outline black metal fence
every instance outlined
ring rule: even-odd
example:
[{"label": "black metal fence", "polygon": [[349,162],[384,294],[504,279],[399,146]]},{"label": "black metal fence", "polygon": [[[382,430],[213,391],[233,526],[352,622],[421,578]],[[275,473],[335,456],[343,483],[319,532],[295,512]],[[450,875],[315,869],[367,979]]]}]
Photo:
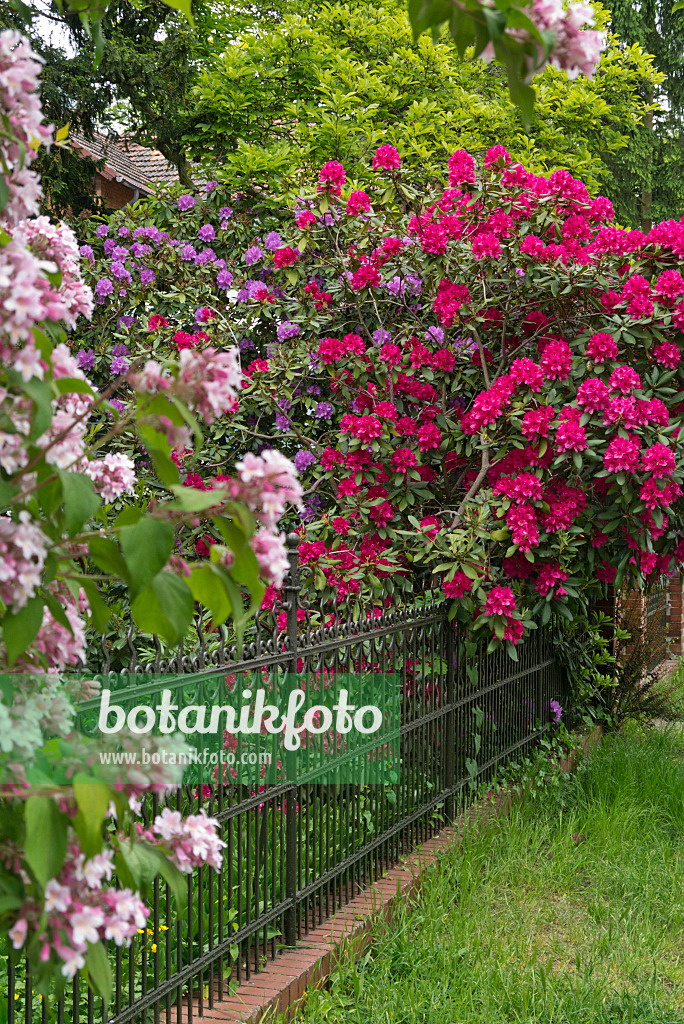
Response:
[{"label": "black metal fence", "polygon": [[[292,945],[412,849],[440,829],[501,764],[535,746],[552,717],[551,699],[565,705],[567,680],[554,659],[552,627],[537,630],[520,646],[517,664],[501,649],[489,655],[449,620],[442,592],[430,589],[414,596],[390,582],[382,594],[352,596],[335,607],[304,599],[295,545],[290,548],[291,570],[285,585],[285,617],[260,613],[239,657],[227,631],[198,632],[192,646],[169,655],[159,641],[127,635],[129,679],[114,673],[99,677],[116,691],[116,702],[128,708],[136,704],[136,675],[158,671],[186,702],[209,703],[219,698],[227,676],[235,676],[237,685],[286,671],[356,671],[360,665],[378,665],[401,676],[400,768],[395,785],[315,785],[293,781],[252,789],[218,778],[205,785],[185,785],[168,798],[146,797],[142,814],[148,823],[164,804],[190,814],[203,807],[219,820],[225,844],[223,870],[201,868],[188,877],[188,915],[182,921],[164,881],[154,883],[148,927],[128,949],[110,947],[116,994],[108,1014],[77,977],[60,1000],[38,1001],[26,969],[6,967],[8,1022],[143,1024],[191,1021],[223,998],[288,944]],[[81,708],[85,729],[95,705]],[[111,667],[106,653],[101,669]]]}]

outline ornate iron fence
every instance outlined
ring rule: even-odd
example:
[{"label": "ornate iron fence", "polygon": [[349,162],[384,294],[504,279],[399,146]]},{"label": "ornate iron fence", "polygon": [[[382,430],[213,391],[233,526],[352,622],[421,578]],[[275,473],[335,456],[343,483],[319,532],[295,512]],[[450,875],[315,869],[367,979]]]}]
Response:
[{"label": "ornate iron fence", "polygon": [[[165,882],[154,882],[148,928],[128,949],[110,949],[116,994],[108,1014],[77,977],[62,998],[43,1004],[32,992],[28,971],[7,965],[8,1022],[153,1024],[192,1021],[277,954],[279,947],[294,944],[409,851],[442,827],[496,767],[536,745],[551,717],[550,700],[566,703],[566,676],[554,660],[552,627],[536,630],[520,648],[517,664],[502,649],[489,655],[448,619],[442,592],[430,589],[413,596],[395,582],[381,595],[352,596],[331,609],[322,602],[304,600],[295,542],[290,544],[291,569],[285,585],[285,615],[259,614],[239,656],[226,630],[206,634],[199,625],[194,647],[168,653],[157,638],[145,643],[129,631],[129,677],[111,672],[105,650],[100,679],[116,692],[116,702],[128,709],[140,701],[136,680],[151,672],[165,673],[163,685],[188,704],[218,701],[226,676],[234,676],[236,685],[286,672],[355,671],[361,662],[399,673],[401,685],[400,770],[392,785],[318,785],[295,780],[256,791],[218,779],[202,785],[185,785],[164,801],[152,796],[142,803],[146,823],[165,805],[190,813],[202,807],[219,820],[225,845],[223,871],[201,868],[188,878],[188,915],[181,921]],[[81,707],[81,726],[88,731],[97,702],[88,702]]]}]

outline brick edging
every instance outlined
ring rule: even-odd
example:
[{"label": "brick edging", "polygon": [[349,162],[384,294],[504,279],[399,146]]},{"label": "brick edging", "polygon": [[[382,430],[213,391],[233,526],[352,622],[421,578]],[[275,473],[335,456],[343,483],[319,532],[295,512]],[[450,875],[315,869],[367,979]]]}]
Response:
[{"label": "brick edging", "polygon": [[[505,790],[492,802],[470,808],[463,815],[460,823],[443,830],[404,858],[366,890],[346,904],[332,917],[314,929],[295,947],[280,954],[249,980],[242,983],[234,995],[209,1008],[205,1003],[201,1019],[194,1005],[191,1018],[187,1016],[187,1007],[183,1006],[183,1021],[196,1019],[218,1024],[258,1024],[284,1012],[289,1020],[293,1017],[307,989],[324,983],[343,954],[360,956],[370,941],[372,926],[382,919],[391,919],[396,900],[410,898],[418,891],[431,867],[439,862],[440,855],[461,839],[463,823],[476,821],[485,824],[493,817],[506,817],[518,794]],[[596,727],[580,741],[586,753],[601,741],[601,727]],[[563,772],[569,773],[576,763],[577,753],[571,752],[559,765]],[[175,1024],[177,1010],[171,1015]]]}]

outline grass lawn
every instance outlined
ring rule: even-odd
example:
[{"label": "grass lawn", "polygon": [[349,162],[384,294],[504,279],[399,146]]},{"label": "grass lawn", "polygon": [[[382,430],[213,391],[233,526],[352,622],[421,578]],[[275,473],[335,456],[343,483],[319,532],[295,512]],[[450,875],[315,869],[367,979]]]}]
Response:
[{"label": "grass lawn", "polygon": [[560,1024],[684,1024],[684,734],[675,727],[664,731],[630,729],[611,737],[558,786],[551,786],[542,799],[528,800],[514,809],[510,818],[467,833],[461,846],[444,856],[441,871],[434,871],[415,904],[403,906],[392,925],[379,925],[371,948],[360,963],[343,962],[329,991],[313,992],[297,1021],[308,1024],[500,1024],[507,1022]]}]

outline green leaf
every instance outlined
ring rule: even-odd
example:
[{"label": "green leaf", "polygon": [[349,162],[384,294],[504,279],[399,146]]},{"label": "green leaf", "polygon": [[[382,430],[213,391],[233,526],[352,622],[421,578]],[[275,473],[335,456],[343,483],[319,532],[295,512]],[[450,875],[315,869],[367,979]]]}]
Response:
[{"label": "green leaf", "polygon": [[76,378],[70,378],[64,377],[55,381],[55,386],[59,394],[81,393],[94,396],[94,392],[90,386],[86,381]]},{"label": "green leaf", "polygon": [[7,651],[8,662],[10,667],[19,655],[25,652],[37,635],[43,620],[44,601],[40,595],[28,600],[26,605],[15,613],[10,611],[6,612],[2,620],[3,630],[3,637]]},{"label": "green leaf", "polygon": [[77,814],[73,821],[73,826],[78,836],[81,848],[87,859],[96,855],[101,851],[103,841],[102,829],[111,798],[109,787],[79,772],[74,778],[73,790],[78,810]]},{"label": "green leaf", "polygon": [[126,563],[116,543],[107,537],[93,536],[88,539],[89,556],[96,565],[105,572],[110,573],[127,582],[129,581],[129,575]]},{"label": "green leaf", "polygon": [[62,486],[66,530],[69,536],[74,536],[95,513],[100,506],[101,500],[95,493],[93,481],[85,474],[70,471],[58,470]]},{"label": "green leaf", "polygon": [[25,851],[26,860],[42,887],[58,874],[64,862],[67,848],[67,830],[68,818],[60,812],[54,800],[50,797],[35,795],[27,800],[25,810],[25,822],[26,828]]},{"label": "green leaf", "polygon": [[135,524],[123,527],[120,531],[119,538],[128,571],[132,599],[139,595],[166,565],[173,550],[174,538],[174,527],[169,523],[147,516]]},{"label": "green leaf", "polygon": [[164,0],[165,3],[172,8],[181,12],[187,19],[190,25],[194,27],[194,22],[191,11],[191,0]]},{"label": "green leaf", "polygon": [[7,377],[29,396],[33,405],[33,412],[31,428],[29,436],[30,440],[34,440],[42,435],[49,427],[52,420],[52,391],[46,382],[33,378],[26,382],[15,371],[9,371]]},{"label": "green leaf", "polygon": [[162,855],[161,851],[157,851],[161,857],[159,872],[168,885],[172,893],[180,915],[184,916],[187,908],[188,898],[188,883],[187,876],[181,873],[177,867],[167,858]]},{"label": "green leaf", "polygon": [[112,612],[102,598],[96,585],[93,581],[82,579],[79,584],[84,588],[90,609],[92,626],[99,632],[104,632],[111,618]]},{"label": "green leaf", "polygon": [[142,842],[130,842],[120,844],[120,852],[129,871],[136,889],[143,892],[152,884],[159,873],[161,852],[156,850]]},{"label": "green leaf", "polygon": [[101,942],[89,944],[85,958],[87,974],[94,990],[102,999],[106,1006],[111,1001],[113,986],[111,967],[105,948]]},{"label": "green leaf", "polygon": [[139,593],[132,605],[132,614],[135,622],[143,630],[161,635],[171,644],[178,644],[191,625],[194,605],[191,591],[185,581],[170,572],[165,571],[158,574],[144,590]]},{"label": "green leaf", "polygon": [[164,505],[164,509],[174,509],[189,512],[199,512],[211,507],[220,505],[226,499],[226,492],[222,490],[208,491],[200,491],[194,488],[175,484],[169,488],[177,497],[177,501]]},{"label": "green leaf", "polygon": [[[190,579],[187,581],[194,600],[199,602],[212,613],[212,627],[224,622],[234,609],[224,581],[225,573],[218,566],[207,563],[192,566]],[[242,612],[242,603],[239,604],[238,615]]]},{"label": "green leaf", "polygon": [[10,502],[16,495],[20,493],[20,488],[6,481],[2,481],[0,484],[0,510],[2,510],[8,506]]},{"label": "green leaf", "polygon": [[161,482],[168,487],[178,484],[180,479],[179,470],[166,451],[160,448],[154,447],[150,444],[146,442],[146,448],[151,460],[156,474]]}]

